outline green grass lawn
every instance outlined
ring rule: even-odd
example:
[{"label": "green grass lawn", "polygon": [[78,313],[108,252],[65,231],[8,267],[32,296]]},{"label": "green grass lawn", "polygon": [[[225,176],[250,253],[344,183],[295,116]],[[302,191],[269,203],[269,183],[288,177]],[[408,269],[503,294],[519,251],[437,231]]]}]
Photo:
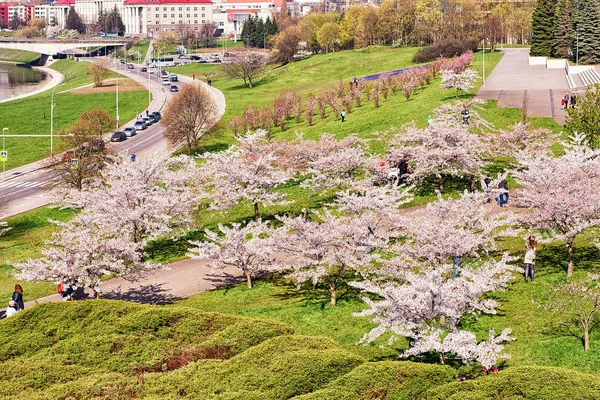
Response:
[{"label": "green grass lawn", "polygon": [[0,48],[0,61],[7,61],[21,63],[28,63],[37,59],[41,56],[39,53],[28,51],[22,50],[4,49]]},{"label": "green grass lawn", "polygon": [[[65,86],[61,86],[55,90],[54,97],[54,133],[57,134],[61,128],[67,127],[76,121],[82,112],[98,108],[107,110],[114,118],[116,114],[115,93],[72,94],[68,90],[89,84],[91,80],[87,72],[88,63],[69,60],[59,60],[52,64],[53,68],[64,74],[65,78]],[[9,127],[7,134],[11,135],[26,134],[50,134],[50,122],[51,90],[29,97],[0,104],[0,115],[8,115],[12,117],[3,122],[3,127]],[[50,154],[50,138],[8,138],[5,145],[9,155],[9,160],[6,165],[7,169],[14,168],[44,158]],[[136,112],[148,106],[148,92],[144,90],[136,91],[119,93],[119,113],[122,121],[128,121],[136,117]],[[64,150],[62,143],[58,137],[55,141],[55,152]],[[118,76],[113,72],[109,72],[109,78]]]}]

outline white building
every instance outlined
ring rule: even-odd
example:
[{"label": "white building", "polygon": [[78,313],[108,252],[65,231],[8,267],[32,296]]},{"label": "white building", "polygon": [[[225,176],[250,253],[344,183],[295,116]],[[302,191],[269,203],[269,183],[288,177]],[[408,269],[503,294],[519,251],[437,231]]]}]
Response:
[{"label": "white building", "polygon": [[100,12],[108,13],[116,7],[120,14],[123,16],[123,0],[75,0],[75,9],[85,24],[92,24],[97,22]]},{"label": "white building", "polygon": [[34,5],[34,17],[37,19],[44,19],[47,25],[56,25],[56,16],[55,14],[56,8],[50,4],[43,4],[41,5]]},{"label": "white building", "polygon": [[268,17],[272,18],[273,14],[279,10],[282,0],[216,0],[214,4],[214,10],[213,19],[218,30],[222,29],[224,34],[239,38],[242,29],[243,23],[250,15],[255,15],[266,21]]}]

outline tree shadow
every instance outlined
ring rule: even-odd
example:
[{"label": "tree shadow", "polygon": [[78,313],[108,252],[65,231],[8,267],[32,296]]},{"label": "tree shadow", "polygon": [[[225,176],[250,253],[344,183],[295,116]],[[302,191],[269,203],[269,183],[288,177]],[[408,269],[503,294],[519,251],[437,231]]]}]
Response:
[{"label": "tree shadow", "polygon": [[122,291],[118,288],[115,290],[100,294],[102,299],[123,300],[133,302],[149,304],[172,304],[174,301],[182,299],[178,297],[168,294],[166,290],[162,288],[163,284],[148,284],[146,285],[142,285],[136,288],[133,288]]},{"label": "tree shadow", "polygon": [[[568,258],[567,247],[563,244],[544,244],[538,251],[536,259],[536,274],[546,275],[547,274],[566,272],[568,265]],[[573,254],[574,256],[574,270],[585,270],[590,272],[600,270],[600,262],[596,261],[600,259],[600,249],[594,246],[579,246],[575,245]]]},{"label": "tree shadow", "polygon": [[226,289],[234,285],[240,284],[245,281],[245,276],[233,275],[222,271],[218,273],[213,273],[205,275],[204,280],[212,283],[215,285],[215,289]]}]

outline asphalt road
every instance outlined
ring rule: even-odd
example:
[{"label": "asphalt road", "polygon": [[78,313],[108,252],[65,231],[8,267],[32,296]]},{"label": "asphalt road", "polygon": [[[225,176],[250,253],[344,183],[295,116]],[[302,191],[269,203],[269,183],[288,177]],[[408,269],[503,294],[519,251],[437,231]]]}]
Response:
[{"label": "asphalt road", "polygon": [[[52,203],[55,199],[52,194],[51,190],[56,184],[58,177],[56,172],[43,167],[43,161],[41,161],[7,171],[4,176],[0,175],[0,195],[6,195],[10,202],[8,209],[4,214],[0,215],[0,219]],[[164,151],[168,150],[166,141],[162,133],[163,128],[160,122],[119,143],[109,143],[109,148],[118,153],[123,152],[139,155],[149,154],[158,151]],[[119,64],[114,67],[116,71],[136,81],[150,89],[153,98],[148,112],[161,111],[166,103],[174,94],[169,91],[169,86],[163,86],[161,78],[153,75],[148,79],[147,74],[139,72],[139,66],[135,66],[134,70],[124,68],[124,65]],[[219,112],[218,119],[223,115],[225,108],[225,100],[223,94],[212,86],[209,90],[218,105]],[[178,86],[192,82],[192,78],[180,76]],[[136,120],[132,120],[125,124],[121,125],[121,129],[132,125]],[[145,115],[145,110],[140,110],[140,114]]]}]

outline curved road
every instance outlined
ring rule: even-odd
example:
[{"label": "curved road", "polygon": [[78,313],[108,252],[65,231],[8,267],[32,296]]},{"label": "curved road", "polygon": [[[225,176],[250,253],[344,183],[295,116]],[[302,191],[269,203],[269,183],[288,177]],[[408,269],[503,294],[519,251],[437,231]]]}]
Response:
[{"label": "curved road", "polygon": [[[51,203],[53,199],[50,190],[55,184],[58,174],[54,171],[44,168],[44,160],[6,171],[6,175],[2,176],[0,171],[0,195],[6,195],[10,202],[8,210],[4,215],[0,215],[0,219],[34,209]],[[167,150],[167,144],[163,134],[163,127],[159,123],[154,125],[121,143],[110,143],[109,148],[116,152],[127,152],[133,154],[140,155]],[[132,79],[150,89],[153,99],[148,108],[150,112],[162,110],[166,101],[174,95],[168,91],[168,86],[162,86],[162,78],[152,75],[150,81],[145,73],[140,73],[138,64],[134,69],[128,69],[122,64],[118,64],[112,68],[121,75]],[[194,81],[194,83],[205,85],[217,104],[218,112],[217,119],[221,118],[225,110],[225,98],[221,91],[213,87],[209,87],[201,81]],[[179,76],[179,84],[192,83],[192,78],[184,76]],[[132,124],[136,120],[121,125],[123,128]]]}]

